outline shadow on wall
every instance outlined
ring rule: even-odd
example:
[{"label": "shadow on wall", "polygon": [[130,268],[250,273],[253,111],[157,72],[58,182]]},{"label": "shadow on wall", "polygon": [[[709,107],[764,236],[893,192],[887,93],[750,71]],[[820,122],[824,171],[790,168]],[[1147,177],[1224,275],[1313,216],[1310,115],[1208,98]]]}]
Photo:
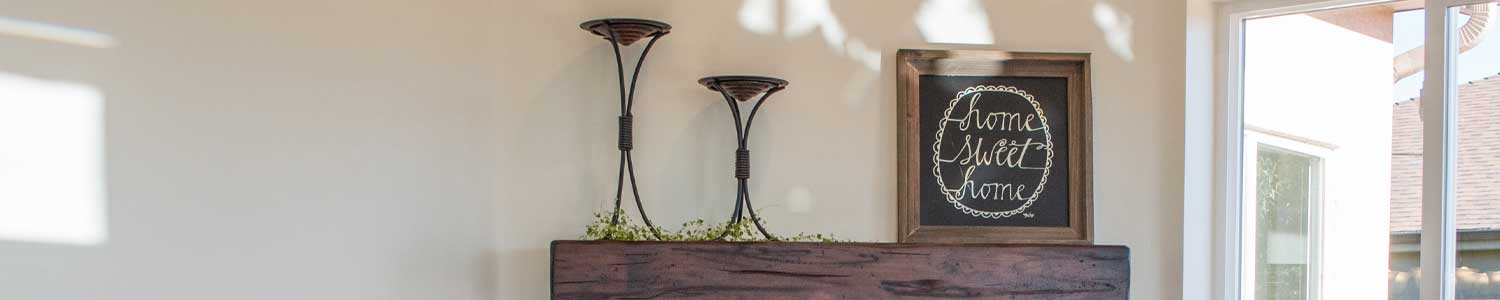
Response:
[{"label": "shadow on wall", "polygon": [[[103,140],[103,94],[94,86],[80,83],[42,79],[0,71],[0,241],[12,241],[87,246],[104,244],[107,238]],[[30,21],[0,17],[0,39],[6,36],[50,41],[85,47],[104,49],[116,47],[117,41],[107,34]]]},{"label": "shadow on wall", "polygon": [[[669,228],[698,217],[711,222],[725,220],[732,205],[730,123],[726,109],[711,92],[689,81],[720,72],[763,72],[793,81],[785,93],[770,101],[751,138],[757,178],[751,181],[756,207],[765,211],[771,232],[788,233],[817,228],[851,239],[869,241],[894,240],[894,206],[876,203],[893,195],[895,124],[889,120],[895,114],[892,57],[897,48],[952,48],[1017,50],[1094,51],[1095,58],[1111,64],[1134,61],[1131,5],[1117,6],[1103,0],[1072,2],[999,3],[974,0],[932,0],[880,3],[822,0],[742,0],[728,3],[714,2],[629,4],[568,1],[515,10],[519,22],[546,24],[547,28],[533,32],[514,31],[515,40],[536,41],[540,46],[514,48],[515,68],[536,70],[501,74],[515,77],[506,86],[524,100],[505,102],[514,118],[505,152],[514,181],[501,199],[539,203],[526,210],[501,211],[514,225],[500,228],[501,295],[544,295],[545,276],[548,262],[544,241],[575,238],[592,213],[603,212],[613,204],[618,158],[614,143],[617,92],[613,55],[607,43],[574,28],[579,20],[624,16],[658,18],[678,26],[645,61],[636,109],[636,163],[644,204],[655,224]],[[621,48],[627,77],[641,46]],[[554,64],[541,65],[527,60],[545,56]],[[624,197],[626,213],[635,216],[628,194]],[[1048,35],[1052,26],[1069,36]],[[836,210],[836,219],[815,215]],[[830,227],[847,219],[848,226]]]},{"label": "shadow on wall", "polygon": [[[869,91],[879,87],[882,59],[881,49],[887,48],[877,42],[867,42],[840,20],[829,0],[743,0],[736,14],[739,26],[746,31],[761,36],[779,36],[789,41],[817,32],[830,53],[845,58],[864,68],[854,70],[846,83],[842,94],[846,107],[857,107],[870,100]],[[932,44],[994,45],[996,40],[988,9],[981,0],[925,0],[915,9],[912,24],[925,42]],[[1132,42],[1132,28],[1135,22],[1131,16],[1105,1],[1094,1],[1086,14],[1092,19],[1108,49],[1127,63],[1134,61]],[[793,186],[784,198],[789,211],[800,213],[810,212],[816,199],[807,186]]]},{"label": "shadow on wall", "polygon": [[[979,0],[928,0],[923,2],[915,14],[915,25],[926,43],[951,44],[992,45],[995,40],[985,6]],[[786,19],[783,35],[790,40],[807,34],[816,29],[822,36],[831,51],[862,64],[869,70],[878,71],[880,64],[880,48],[868,45],[859,37],[849,35],[830,7],[829,0],[784,0]],[[1133,21],[1130,16],[1119,11],[1107,2],[1099,1],[1094,3],[1092,12],[1094,20],[1112,51],[1128,61],[1133,60],[1133,53],[1131,49],[1131,28]],[[744,0],[738,14],[739,25],[747,31],[762,35],[772,35],[778,31],[776,8],[778,0]]]},{"label": "shadow on wall", "polygon": [[[791,40],[802,37],[817,31],[825,43],[828,50],[834,54],[849,59],[864,68],[855,70],[843,93],[844,103],[852,107],[860,105],[866,94],[878,80],[881,69],[882,56],[879,45],[869,45],[859,37],[850,35],[833,11],[829,0],[744,0],[738,12],[738,20],[741,27],[749,32],[765,36],[775,35],[779,30],[784,39]],[[784,6],[783,24],[778,24],[777,5]]]},{"label": "shadow on wall", "polygon": [[[761,35],[774,35],[781,29],[783,36],[789,40],[803,36],[815,30],[819,32],[830,51],[863,65],[871,73],[880,73],[881,53],[879,45],[870,45],[858,36],[851,36],[831,8],[829,0],[744,0],[737,14],[739,24],[744,30]],[[985,5],[977,0],[927,0],[922,2],[915,14],[915,25],[926,43],[947,44],[992,45],[995,39]],[[1095,1],[1092,10],[1092,17],[1110,50],[1127,62],[1133,61],[1132,36],[1133,18],[1104,1]],[[778,27],[777,4],[784,6],[784,26]],[[862,81],[873,81],[862,76],[855,76]],[[863,88],[869,87],[867,83],[859,86]]]}]

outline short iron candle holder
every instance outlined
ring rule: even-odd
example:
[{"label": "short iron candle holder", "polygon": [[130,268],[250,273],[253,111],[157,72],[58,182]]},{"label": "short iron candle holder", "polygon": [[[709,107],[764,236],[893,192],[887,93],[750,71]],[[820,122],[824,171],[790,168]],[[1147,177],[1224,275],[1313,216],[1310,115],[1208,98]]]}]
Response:
[{"label": "short iron candle holder", "polygon": [[[747,183],[750,176],[750,153],[748,149],[747,139],[757,112],[768,97],[786,87],[789,83],[782,79],[758,76],[713,76],[700,79],[698,83],[713,91],[719,92],[729,107],[734,119],[736,132],[737,147],[735,155],[735,177],[738,182],[735,206],[731,220],[725,228],[735,228],[741,220],[744,212],[748,210],[751,221],[762,236],[769,240],[778,240],[763,227],[752,205]],[[748,117],[742,118],[740,103],[755,99],[759,96],[751,108]],[[715,239],[722,239],[730,233],[728,229]]]},{"label": "short iron candle holder", "polygon": [[[670,32],[671,26],[663,22],[651,20],[622,18],[592,20],[582,23],[580,27],[611,42],[617,64],[617,72],[619,80],[621,114],[618,119],[618,147],[620,154],[619,174],[617,178],[617,191],[611,218],[610,226],[614,227],[619,223],[622,212],[620,208],[626,174],[630,180],[631,191],[641,218],[656,239],[661,239],[661,234],[651,222],[642,204],[635,177],[633,160],[631,154],[633,147],[633,109],[635,88],[645,57],[657,40]],[[626,89],[623,60],[621,56],[621,46],[629,46],[645,38],[650,38],[637,61],[630,79],[629,90]],[[609,232],[602,239],[610,239],[613,231]]]}]

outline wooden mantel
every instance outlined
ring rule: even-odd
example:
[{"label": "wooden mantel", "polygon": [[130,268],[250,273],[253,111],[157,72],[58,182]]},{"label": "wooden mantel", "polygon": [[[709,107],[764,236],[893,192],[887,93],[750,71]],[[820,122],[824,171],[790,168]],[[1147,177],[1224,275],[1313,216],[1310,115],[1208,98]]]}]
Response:
[{"label": "wooden mantel", "polygon": [[554,241],[551,250],[551,300],[658,299],[757,299],[949,299],[1127,299],[1129,286],[1129,250],[1121,246],[846,243],[629,242],[598,241]]}]

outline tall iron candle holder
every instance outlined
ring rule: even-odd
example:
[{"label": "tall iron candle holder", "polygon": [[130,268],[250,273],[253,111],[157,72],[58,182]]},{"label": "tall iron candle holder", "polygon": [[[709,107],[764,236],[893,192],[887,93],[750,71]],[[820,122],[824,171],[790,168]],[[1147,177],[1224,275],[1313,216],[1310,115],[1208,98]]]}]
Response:
[{"label": "tall iron candle holder", "polygon": [[[735,157],[735,177],[738,182],[735,206],[731,221],[726,228],[735,228],[741,220],[744,211],[748,211],[752,222],[761,235],[770,240],[777,240],[765,229],[752,206],[747,182],[750,177],[750,153],[748,149],[747,139],[755,117],[762,104],[773,94],[785,88],[789,83],[785,80],[769,77],[733,75],[734,76],[715,76],[703,78],[697,82],[711,90],[719,92],[730,109],[735,123],[737,146]],[[755,98],[759,96],[753,105],[748,116],[743,121],[739,102],[747,102]],[[728,229],[715,239],[722,239],[729,234]]]},{"label": "tall iron candle holder", "polygon": [[[633,97],[637,80],[645,57],[658,39],[670,32],[671,26],[663,22],[653,20],[622,18],[592,20],[582,23],[580,27],[611,42],[617,64],[617,72],[619,80],[621,114],[618,119],[618,148],[620,152],[620,162],[615,201],[610,223],[611,228],[618,224],[622,212],[620,208],[626,174],[629,175],[631,191],[641,218],[657,239],[661,239],[661,235],[647,216],[641,201],[633,169],[633,160],[631,154],[633,147],[633,119],[632,108],[635,101]],[[650,38],[638,59],[631,76],[628,94],[626,89],[623,63],[620,46],[629,46],[644,38]],[[613,232],[611,229],[602,239],[610,239]]]}]

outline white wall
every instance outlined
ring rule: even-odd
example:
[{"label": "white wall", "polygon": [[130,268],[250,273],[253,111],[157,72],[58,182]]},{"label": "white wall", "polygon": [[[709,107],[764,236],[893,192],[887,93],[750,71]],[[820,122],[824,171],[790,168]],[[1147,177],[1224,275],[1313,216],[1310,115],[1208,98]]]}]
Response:
[{"label": "white wall", "polygon": [[1215,103],[1214,87],[1216,79],[1215,69],[1216,17],[1216,0],[1185,0],[1184,83],[1184,108],[1183,197],[1182,224],[1199,224],[1183,227],[1182,272],[1182,299],[1210,299],[1214,294],[1223,295],[1223,275],[1213,271],[1222,259],[1214,254],[1216,244],[1215,233],[1222,231],[1216,211],[1222,211],[1222,206],[1215,203],[1215,171],[1214,134],[1218,129],[1214,122],[1218,107]]},{"label": "white wall", "polygon": [[[1391,57],[1393,50],[1389,40],[1391,13],[1389,8],[1375,6],[1317,13],[1293,15],[1253,20],[1246,23],[1244,109],[1245,125],[1258,127],[1329,145],[1320,155],[1324,155],[1322,233],[1322,294],[1330,299],[1376,299],[1386,297],[1389,238],[1391,111]],[[1334,119],[1328,119],[1330,112],[1338,116]]]},{"label": "white wall", "polygon": [[[612,56],[607,43],[576,28],[579,22],[594,18],[628,16],[665,20],[675,27],[650,53],[638,93],[635,157],[647,207],[655,221],[674,225],[690,219],[725,220],[733,202],[732,125],[726,108],[719,97],[694,83],[701,76],[752,72],[789,79],[791,86],[768,101],[750,141],[755,164],[751,190],[775,232],[824,232],[859,241],[894,241],[895,228],[895,52],[902,48],[969,48],[1042,51],[1094,52],[1096,242],[1130,246],[1133,254],[1133,299],[1172,299],[1180,297],[1183,110],[1183,5],[1182,1],[979,1],[988,23],[979,29],[957,26],[945,31],[989,32],[994,45],[970,46],[927,44],[915,23],[924,1],[826,1],[837,28],[808,26],[805,16],[820,16],[823,1],[535,1],[510,5],[500,19],[525,30],[504,31],[503,79],[495,88],[508,99],[500,104],[501,186],[505,206],[499,212],[500,263],[499,289],[503,299],[542,299],[547,296],[547,241],[578,237],[592,212],[603,211],[614,193],[616,92]],[[741,15],[756,19],[760,3],[768,6],[770,26],[744,26]],[[1105,32],[1115,33],[1113,47]]]},{"label": "white wall", "polygon": [[576,28],[579,21],[620,16],[661,19],[676,27],[650,54],[638,93],[636,159],[648,209],[659,223],[675,224],[691,219],[724,220],[732,202],[732,128],[724,105],[693,81],[708,74],[753,73],[779,76],[793,83],[769,102],[751,138],[755,169],[751,190],[775,232],[824,232],[859,241],[895,240],[895,142],[894,53],[903,47],[1093,52],[1096,242],[1132,247],[1133,299],[1179,299],[1183,165],[1183,2],[1161,0],[960,2],[958,11],[933,13],[942,21],[982,10],[984,19],[938,30],[987,35],[991,45],[928,44],[914,22],[925,1],[746,0],[742,1],[286,1],[170,1],[0,0],[1,15],[98,30],[119,38],[118,48],[94,49],[0,35],[0,71],[97,85],[106,97],[109,241],[88,247],[0,241],[0,299],[260,299],[276,297],[330,299],[546,299],[549,240],[577,238],[593,212],[604,210],[614,189],[616,92],[608,44]]},{"label": "white wall", "polygon": [[12,25],[0,37],[0,72],[49,81],[68,82],[95,87],[104,98],[107,238],[97,245],[67,245],[0,237],[0,299],[488,299],[493,293],[493,221],[495,161],[493,134],[495,71],[483,39],[482,15],[497,9],[480,1],[166,1],[0,0],[0,17],[48,23],[110,34],[118,44],[108,49],[16,36]]}]

